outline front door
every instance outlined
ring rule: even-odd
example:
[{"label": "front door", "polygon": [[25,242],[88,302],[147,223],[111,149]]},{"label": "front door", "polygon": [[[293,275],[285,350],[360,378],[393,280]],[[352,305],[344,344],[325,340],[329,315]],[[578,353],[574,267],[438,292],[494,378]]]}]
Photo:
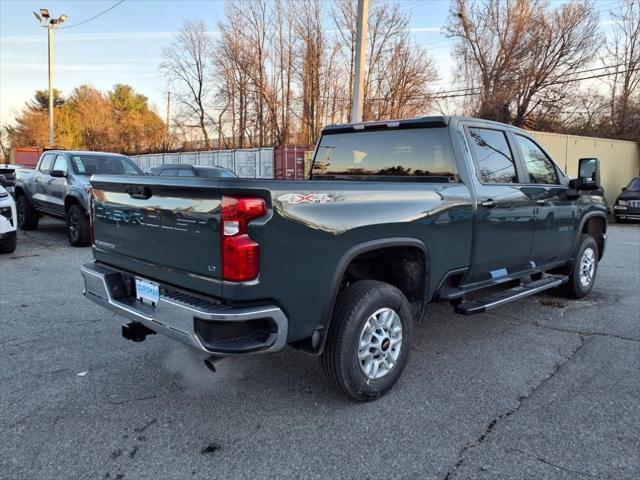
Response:
[{"label": "front door", "polygon": [[577,220],[577,208],[574,201],[567,199],[568,186],[564,185],[557,167],[546,153],[535,141],[528,137],[520,134],[514,134],[513,138],[519,150],[528,185],[524,185],[524,191],[534,204],[535,212],[535,221],[533,246],[531,260],[535,266],[545,265],[565,260],[569,257],[575,237],[575,227]]},{"label": "front door", "polygon": [[477,196],[477,209],[473,267],[469,280],[470,284],[490,280],[499,280],[508,276],[531,268],[530,259],[533,241],[534,221],[534,207],[519,183],[519,177],[512,145],[503,130],[470,125],[465,129],[473,158],[477,180],[475,188]]}]

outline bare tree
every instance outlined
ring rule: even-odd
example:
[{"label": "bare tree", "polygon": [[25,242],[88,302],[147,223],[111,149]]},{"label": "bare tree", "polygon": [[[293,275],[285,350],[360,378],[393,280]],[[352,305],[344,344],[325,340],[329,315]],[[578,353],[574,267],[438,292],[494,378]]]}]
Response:
[{"label": "bare tree", "polygon": [[172,45],[163,51],[164,60],[160,67],[163,72],[172,82],[175,93],[174,97],[182,108],[182,112],[189,123],[194,118],[201,131],[207,148],[211,146],[208,130],[208,124],[212,122],[209,113],[211,91],[208,79],[210,66],[209,61],[212,48],[212,43],[206,25],[200,21],[186,21],[177,35]]},{"label": "bare tree", "polygon": [[[611,89],[610,100],[611,122],[617,135],[624,136],[629,133],[634,126],[629,117],[634,111],[640,109],[640,0],[622,0],[617,10],[611,13],[613,33],[607,40],[606,47],[609,63],[613,64],[614,72],[610,83]],[[635,101],[639,105],[633,105]]]},{"label": "bare tree", "polygon": [[458,69],[464,78],[469,89],[479,95],[473,112],[484,118],[514,123],[519,126],[527,125],[528,119],[537,109],[550,108],[564,97],[570,86],[567,80],[592,60],[598,48],[598,22],[597,13],[588,1],[569,3],[552,10],[544,0],[488,0],[484,3],[477,0],[455,0],[446,31],[449,37],[456,39],[454,54],[458,61]]}]

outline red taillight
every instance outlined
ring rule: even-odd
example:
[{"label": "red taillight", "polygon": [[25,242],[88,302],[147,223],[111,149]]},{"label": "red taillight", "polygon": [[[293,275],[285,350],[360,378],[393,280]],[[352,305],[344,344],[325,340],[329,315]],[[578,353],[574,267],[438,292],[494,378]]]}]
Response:
[{"label": "red taillight", "polygon": [[250,221],[263,216],[267,213],[266,202],[260,197],[240,197],[222,196],[221,236],[222,240],[222,279],[230,281],[247,281],[255,279],[258,275],[260,259],[259,252],[259,245],[248,236],[248,225]]}]

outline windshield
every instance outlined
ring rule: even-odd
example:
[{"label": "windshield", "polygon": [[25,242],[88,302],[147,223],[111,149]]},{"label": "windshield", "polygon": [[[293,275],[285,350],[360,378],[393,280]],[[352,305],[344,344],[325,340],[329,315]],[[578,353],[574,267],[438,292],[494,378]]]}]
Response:
[{"label": "windshield", "polygon": [[380,130],[329,134],[323,135],[315,155],[312,173],[314,178],[330,177],[366,179],[376,177],[419,177],[438,182],[457,182],[459,177],[453,159],[448,131],[443,128],[415,128],[411,129]]},{"label": "windshield", "polygon": [[199,177],[210,178],[234,178],[237,176],[232,172],[222,168],[201,168],[195,167]]},{"label": "windshield", "polygon": [[640,191],[640,177],[637,177],[633,179],[627,187],[627,190],[630,191]]},{"label": "windshield", "polygon": [[127,157],[118,155],[71,155],[71,161],[73,168],[75,174],[80,175],[107,174],[127,174],[142,175],[143,173],[135,164],[132,160]]}]

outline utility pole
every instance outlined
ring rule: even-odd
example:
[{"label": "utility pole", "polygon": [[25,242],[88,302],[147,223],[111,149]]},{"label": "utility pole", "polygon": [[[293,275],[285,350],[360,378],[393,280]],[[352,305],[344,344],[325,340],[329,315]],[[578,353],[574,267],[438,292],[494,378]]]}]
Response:
[{"label": "utility pole", "polygon": [[49,138],[49,146],[55,146],[54,131],[54,101],[53,78],[53,63],[54,59],[53,36],[53,29],[51,24],[47,28],[48,36],[48,93],[49,91],[48,100],[48,104]]},{"label": "utility pole", "polygon": [[351,120],[352,123],[357,123],[362,121],[363,107],[364,83],[364,79],[366,56],[366,50],[368,23],[368,12],[369,0],[358,0],[357,25],[356,41],[354,86]]},{"label": "utility pole", "polygon": [[62,15],[57,18],[51,18],[48,9],[40,9],[40,14],[33,12],[42,27],[46,27],[48,31],[48,112],[49,134],[49,146],[55,146],[54,127],[54,100],[53,77],[54,46],[53,41],[53,30],[67,19],[67,15]]}]

